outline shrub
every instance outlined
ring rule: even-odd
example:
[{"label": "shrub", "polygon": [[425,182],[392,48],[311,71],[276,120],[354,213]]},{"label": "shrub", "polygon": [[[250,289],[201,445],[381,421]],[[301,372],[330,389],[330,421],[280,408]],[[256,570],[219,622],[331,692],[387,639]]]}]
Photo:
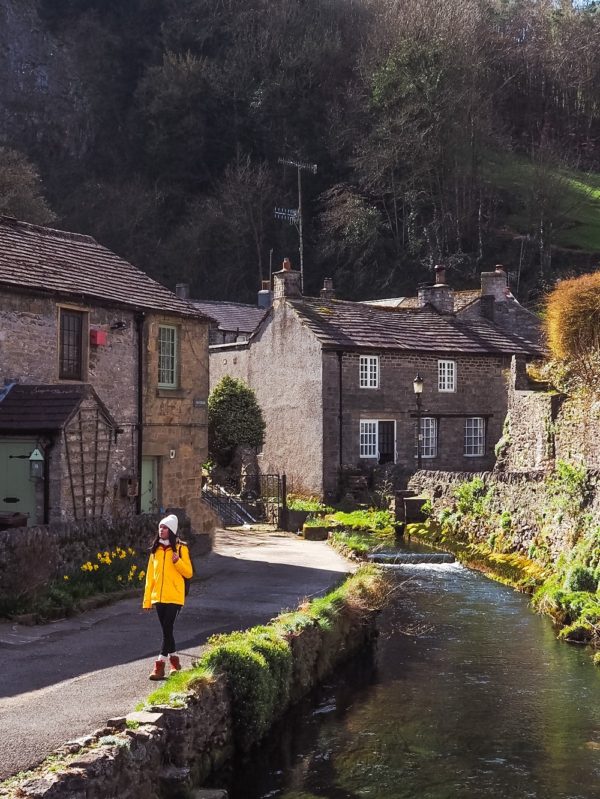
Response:
[{"label": "shrub", "polygon": [[264,439],[265,424],[261,410],[254,393],[244,382],[226,375],[214,388],[208,399],[208,440],[210,457],[222,465],[228,465],[236,447],[242,445],[258,448],[262,446]]},{"label": "shrub", "polygon": [[460,484],[455,490],[454,495],[457,501],[457,509],[459,513],[466,516],[483,517],[487,515],[489,508],[489,503],[493,494],[493,487],[487,487],[483,479],[479,477],[475,477],[471,480]]},{"label": "shrub", "polygon": [[561,281],[546,299],[546,307],[545,322],[548,344],[553,355],[560,360],[586,358],[589,353],[598,351],[600,344],[600,273],[596,272],[568,280]]},{"label": "shrub", "polygon": [[597,580],[591,570],[581,565],[574,565],[567,574],[565,580],[565,590],[573,592],[585,591],[590,592],[595,592],[597,587]]}]

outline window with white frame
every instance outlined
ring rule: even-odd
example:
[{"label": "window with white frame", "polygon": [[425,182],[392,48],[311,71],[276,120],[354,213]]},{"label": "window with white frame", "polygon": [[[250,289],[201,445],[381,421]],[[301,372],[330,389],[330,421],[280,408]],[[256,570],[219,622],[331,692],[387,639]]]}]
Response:
[{"label": "window with white frame", "polygon": [[360,420],[360,458],[378,458],[378,422],[375,420]]},{"label": "window with white frame", "polygon": [[379,356],[360,356],[359,367],[359,382],[360,388],[364,388],[377,389],[379,386]]},{"label": "window with white frame", "polygon": [[[437,424],[438,420],[434,417],[421,417],[421,430],[420,453],[422,458],[433,458],[437,456],[438,444],[438,428]],[[419,443],[416,441],[415,450],[415,457],[417,457]]]},{"label": "window with white frame", "polygon": [[174,326],[159,326],[158,343],[158,386],[161,388],[177,388],[178,384],[178,329]]},{"label": "window with white frame", "polygon": [[485,419],[481,417],[470,417],[465,419],[464,438],[464,455],[470,457],[483,456],[485,453]]},{"label": "window with white frame", "polygon": [[438,360],[438,390],[441,392],[456,392],[456,362],[452,360]]}]

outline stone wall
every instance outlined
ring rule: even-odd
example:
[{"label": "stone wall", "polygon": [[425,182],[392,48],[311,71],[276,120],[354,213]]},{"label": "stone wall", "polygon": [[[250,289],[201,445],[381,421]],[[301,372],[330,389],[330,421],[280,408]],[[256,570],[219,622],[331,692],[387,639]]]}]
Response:
[{"label": "stone wall", "polygon": [[[409,487],[420,494],[431,498],[436,512],[456,505],[455,492],[459,484],[469,481],[476,477],[481,478],[492,491],[488,506],[489,510],[481,524],[480,535],[481,539],[488,537],[495,524],[500,528],[499,520],[503,513],[510,515],[510,541],[515,550],[526,555],[530,554],[532,546],[537,546],[543,541],[548,547],[553,560],[572,545],[573,519],[569,512],[557,513],[550,519],[548,514],[553,505],[553,492],[549,472],[542,470],[537,471],[472,473],[466,472],[419,471],[409,480]],[[589,473],[589,490],[585,508],[600,525],[600,471],[592,469]],[[572,511],[576,514],[580,512],[580,507],[573,507]]]},{"label": "stone wall", "polygon": [[600,401],[590,394],[567,396],[544,384],[536,383],[528,378],[524,362],[513,357],[510,375],[508,411],[502,445],[500,464],[504,470],[520,472],[539,469],[552,470],[557,461],[583,465],[592,470],[600,469]]},{"label": "stone wall", "polygon": [[[199,684],[181,698],[182,707],[157,707],[128,716],[129,729],[125,718],[112,720],[103,728],[82,741],[68,742],[54,756],[51,764],[42,765],[32,773],[12,781],[6,789],[0,788],[0,796],[22,799],[71,799],[76,796],[96,799],[117,796],[121,799],[165,799],[189,795],[192,787],[201,783],[233,754],[234,728],[233,700],[223,680],[218,677],[214,682]],[[316,621],[291,635],[292,669],[290,684],[290,700],[296,701],[307,693],[337,665],[368,644],[375,631],[375,612],[346,612],[342,608],[324,630]],[[276,710],[279,717],[288,707],[281,702]]]},{"label": "stone wall", "polygon": [[[11,529],[0,531],[0,598],[31,594],[47,585],[50,581],[78,571],[81,565],[89,559],[95,560],[97,552],[110,551],[117,546],[124,548],[131,547],[139,554],[140,565],[144,565],[148,555],[148,549],[157,530],[159,515],[141,515],[109,522],[101,519],[80,523],[69,522],[55,523],[45,526]],[[211,549],[211,538],[209,534],[195,535],[189,533],[189,524],[182,526],[182,537],[188,541],[193,554],[201,554]]]}]

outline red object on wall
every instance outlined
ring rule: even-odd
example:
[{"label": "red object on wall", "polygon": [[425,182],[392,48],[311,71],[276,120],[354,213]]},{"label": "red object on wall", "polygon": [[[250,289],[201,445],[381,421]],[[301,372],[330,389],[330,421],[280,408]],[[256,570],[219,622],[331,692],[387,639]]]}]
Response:
[{"label": "red object on wall", "polygon": [[107,332],[103,330],[97,329],[90,329],[90,344],[93,346],[105,346],[107,343]]}]

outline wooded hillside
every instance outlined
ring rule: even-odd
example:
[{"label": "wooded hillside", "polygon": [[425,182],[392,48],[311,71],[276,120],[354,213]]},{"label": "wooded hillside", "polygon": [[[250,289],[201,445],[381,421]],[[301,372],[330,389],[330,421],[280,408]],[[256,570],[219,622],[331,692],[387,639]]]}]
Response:
[{"label": "wooded hillside", "polygon": [[[297,229],[273,218],[274,206],[297,206],[297,172],[277,159],[297,159],[318,165],[318,172],[302,172],[305,231],[305,282],[308,293],[317,292],[324,275],[332,276],[340,296],[355,298],[406,294],[433,277],[433,264],[445,262],[454,286],[474,285],[477,271],[501,261],[511,270],[520,296],[530,300],[557,277],[596,267],[600,250],[600,15],[598,4],[523,0],[40,0],[32,0],[47,39],[66,49],[73,68],[71,87],[80,86],[81,122],[48,147],[46,133],[19,121],[19,108],[27,107],[27,92],[21,91],[10,128],[0,117],[0,206],[11,211],[10,175],[5,176],[7,158],[15,171],[14,149],[27,156],[43,177],[44,195],[60,226],[90,234],[170,286],[187,279],[195,296],[253,301],[260,282],[289,255],[298,266]],[[31,88],[31,96],[49,89],[42,76]],[[0,15],[7,14],[12,0],[0,0]]]}]

